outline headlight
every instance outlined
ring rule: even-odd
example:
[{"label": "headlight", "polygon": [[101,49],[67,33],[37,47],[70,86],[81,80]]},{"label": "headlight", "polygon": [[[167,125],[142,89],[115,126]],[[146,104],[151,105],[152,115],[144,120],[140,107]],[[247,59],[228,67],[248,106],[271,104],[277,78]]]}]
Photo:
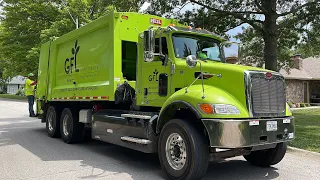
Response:
[{"label": "headlight", "polygon": [[203,113],[208,114],[222,114],[226,115],[233,114],[240,114],[240,112],[238,108],[232,105],[224,104],[198,104],[199,108]]}]

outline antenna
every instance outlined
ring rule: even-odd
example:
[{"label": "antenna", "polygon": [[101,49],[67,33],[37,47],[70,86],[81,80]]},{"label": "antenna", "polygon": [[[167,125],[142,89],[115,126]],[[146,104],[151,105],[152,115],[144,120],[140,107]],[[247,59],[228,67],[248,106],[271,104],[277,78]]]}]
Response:
[{"label": "antenna", "polygon": [[75,24],[77,30],[79,27],[79,21],[77,16],[76,19],[74,18],[69,10],[66,2],[64,1],[62,1],[62,3],[65,7],[68,13]]},{"label": "antenna", "polygon": [[172,12],[171,15],[174,15],[178,16],[181,10],[187,5],[191,3],[189,0],[185,2],[182,6],[178,7],[178,11],[176,12]]}]

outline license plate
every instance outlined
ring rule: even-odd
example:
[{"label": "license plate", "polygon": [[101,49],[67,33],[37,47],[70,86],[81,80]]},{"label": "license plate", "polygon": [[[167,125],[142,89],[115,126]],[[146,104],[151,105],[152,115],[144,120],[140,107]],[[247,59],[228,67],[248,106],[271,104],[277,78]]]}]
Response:
[{"label": "license plate", "polygon": [[267,121],[266,128],[267,131],[277,131],[277,121]]}]

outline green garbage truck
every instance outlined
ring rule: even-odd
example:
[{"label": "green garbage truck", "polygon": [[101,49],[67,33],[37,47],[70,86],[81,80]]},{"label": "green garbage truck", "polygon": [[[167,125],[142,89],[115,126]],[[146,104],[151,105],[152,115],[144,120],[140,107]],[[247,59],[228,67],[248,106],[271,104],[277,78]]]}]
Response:
[{"label": "green garbage truck", "polygon": [[216,159],[242,156],[252,164],[264,167],[276,164],[281,161],[286,152],[287,142],[294,139],[294,120],[289,107],[286,103],[284,77],[276,72],[257,68],[225,63],[224,45],[227,41],[221,37],[201,28],[194,28],[173,19],[167,19],[148,14],[129,12],[114,12],[42,45],[39,63],[37,93],[37,115],[46,126],[48,137],[60,137],[66,143],[75,143],[81,141],[88,132],[91,138],[147,153],[157,153],[163,170],[169,179],[199,179],[205,175],[209,162]]}]

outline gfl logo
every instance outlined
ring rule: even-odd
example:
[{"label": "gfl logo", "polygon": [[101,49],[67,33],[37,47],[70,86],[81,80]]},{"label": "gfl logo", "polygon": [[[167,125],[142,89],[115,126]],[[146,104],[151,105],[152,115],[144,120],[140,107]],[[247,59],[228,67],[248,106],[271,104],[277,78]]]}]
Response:
[{"label": "gfl logo", "polygon": [[74,72],[79,72],[79,68],[78,70],[76,66],[77,59],[77,55],[80,49],[80,46],[78,46],[78,41],[77,39],[74,46],[71,50],[72,54],[72,57],[70,59],[68,58],[65,60],[64,67],[66,74],[72,73],[73,68],[76,71]]}]

